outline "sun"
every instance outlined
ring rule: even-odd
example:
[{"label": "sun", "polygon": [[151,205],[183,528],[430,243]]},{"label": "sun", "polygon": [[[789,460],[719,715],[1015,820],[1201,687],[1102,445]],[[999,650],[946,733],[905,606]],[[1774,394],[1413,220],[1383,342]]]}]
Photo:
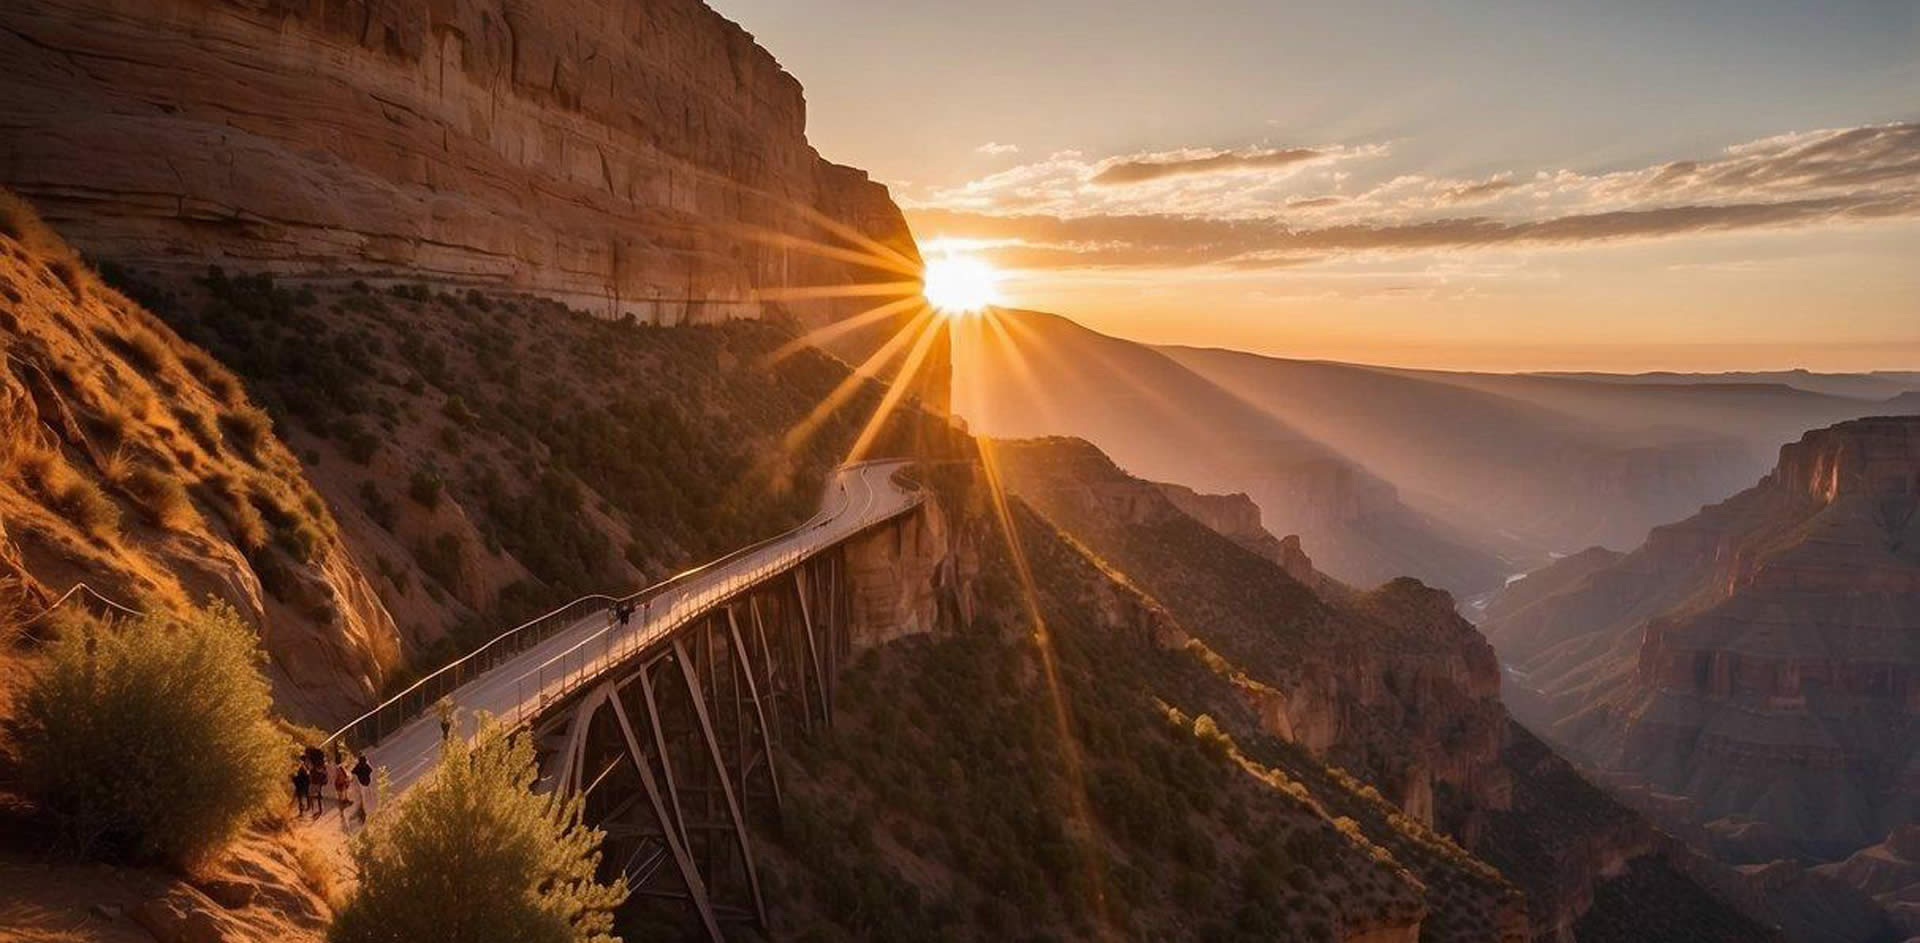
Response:
[{"label": "sun", "polygon": [[924,264],[922,293],[929,305],[939,314],[949,317],[977,314],[1001,302],[998,290],[999,273],[983,259],[968,255],[952,254],[929,258]]}]

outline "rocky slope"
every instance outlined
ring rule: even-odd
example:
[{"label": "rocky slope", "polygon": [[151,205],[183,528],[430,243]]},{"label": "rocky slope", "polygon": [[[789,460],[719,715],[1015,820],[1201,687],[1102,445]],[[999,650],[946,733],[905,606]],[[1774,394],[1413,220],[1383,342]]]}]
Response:
[{"label": "rocky slope", "polygon": [[1920,416],[1855,420],[1809,433],[1781,450],[1778,465],[1760,484],[1687,520],[1657,529],[1635,552],[1567,580],[1525,605],[1496,605],[1486,633],[1539,694],[1534,721],[1628,784],[1686,798],[1671,807],[1684,820],[1713,824],[1720,850],[1739,859],[1743,834],[1756,845],[1744,855],[1765,860],[1779,849],[1777,842],[1814,857],[1842,856],[1913,819],[1920,796],[1913,771],[1920,760],[1920,707],[1920,482]]},{"label": "rocky slope", "polygon": [[[1235,735],[1350,771],[1410,818],[1442,832],[1507,875],[1527,893],[1532,935],[1562,940],[1609,895],[1604,889],[1634,861],[1657,873],[1673,872],[1648,822],[1612,801],[1507,717],[1498,697],[1501,675],[1491,649],[1444,595],[1405,578],[1358,593],[1314,573],[1292,537],[1283,563],[1249,550],[1241,540],[1215,531],[1182,510],[1180,505],[1233,506],[1232,498],[1192,496],[1126,475],[1084,441],[1055,439],[999,443],[994,447],[1014,491],[1169,612],[1190,644],[1200,646],[1230,678],[1252,724]],[[1700,908],[1703,939],[1717,926],[1756,931],[1685,878],[1676,878],[1674,894]],[[1655,938],[1626,912],[1592,917],[1611,929],[1591,939]],[[1214,513],[1216,523],[1235,524],[1237,516]]]},{"label": "rocky slope", "polygon": [[216,0],[36,0],[0,7],[0,182],[22,191],[91,258],[194,272],[213,262],[244,271],[413,280],[536,293],[594,313],[673,324],[762,315],[761,292],[796,285],[900,280],[901,274],[802,251],[800,239],[850,244],[830,231],[844,226],[911,258],[913,242],[886,191],[859,171],[824,162],[806,142],[802,87],[752,37],[696,0],[566,0],[529,4],[500,0],[239,3]]},{"label": "rocky slope", "polygon": [[[211,596],[230,603],[262,631],[277,700],[284,713],[313,724],[346,720],[368,703],[400,656],[395,627],[334,517],[235,376],[151,314],[103,284],[18,201],[0,191],[0,492],[0,623],[27,634],[47,630],[46,619],[22,625],[78,582],[134,607],[175,607]],[[83,592],[71,605],[99,606],[98,598]]]},{"label": "rocky slope", "polygon": [[[420,663],[445,657],[578,595],[637,587],[778,532],[813,513],[827,470],[842,460],[880,396],[878,384],[854,387],[842,408],[812,424],[808,436],[793,434],[848,373],[844,364],[808,348],[770,363],[772,352],[794,339],[790,326],[752,320],[669,329],[604,320],[537,298],[439,292],[420,282],[376,291],[366,285],[286,287],[263,276],[207,275],[177,289],[161,289],[144,275],[115,273],[169,322],[230,364],[265,406],[375,578],[373,584]],[[940,423],[908,410],[901,421]]]},{"label": "rocky slope", "polygon": [[1009,518],[1024,552],[1016,564],[979,477],[949,472],[934,488],[954,522],[947,538],[969,548],[981,607],[974,617],[869,649],[845,675],[832,737],[799,745],[778,840],[767,850],[780,892],[773,937],[988,940],[1007,937],[1226,940],[1282,939],[1371,943],[1528,940],[1525,902],[1509,882],[1351,778],[1264,734],[1233,679],[1169,612],[1014,499]]}]

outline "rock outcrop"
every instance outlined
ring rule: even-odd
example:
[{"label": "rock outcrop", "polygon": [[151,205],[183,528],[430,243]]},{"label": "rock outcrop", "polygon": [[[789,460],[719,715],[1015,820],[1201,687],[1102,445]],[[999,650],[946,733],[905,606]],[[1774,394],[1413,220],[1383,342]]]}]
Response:
[{"label": "rock outcrop", "polygon": [[[807,143],[801,85],[743,30],[696,0],[552,0],[536,4],[499,0],[275,0],[34,0],[0,10],[0,181],[30,197],[57,227],[92,257],[147,268],[199,271],[206,267],[347,278],[420,280],[536,293],[597,313],[671,324],[763,315],[780,289],[793,286],[900,280],[908,276],[806,250],[805,240],[842,247],[869,239],[911,258],[914,243],[885,189],[857,170],[824,162]],[[801,315],[826,316],[834,305],[824,303]]]},{"label": "rock outcrop", "polygon": [[[1920,798],[1920,726],[1920,500],[1920,416],[1855,420],[1813,432],[1781,449],[1778,465],[1760,484],[1685,521],[1656,529],[1639,550],[1562,583],[1558,590],[1521,605],[1496,605],[1485,631],[1537,692],[1538,722],[1617,777],[1687,799],[1691,818],[1701,824],[1727,819],[1764,823],[1768,847],[1752,849],[1752,860],[1767,860],[1781,837],[1813,857],[1842,856],[1914,817]],[[1734,829],[1720,828],[1714,843],[1738,860],[1745,857],[1729,845]]]}]

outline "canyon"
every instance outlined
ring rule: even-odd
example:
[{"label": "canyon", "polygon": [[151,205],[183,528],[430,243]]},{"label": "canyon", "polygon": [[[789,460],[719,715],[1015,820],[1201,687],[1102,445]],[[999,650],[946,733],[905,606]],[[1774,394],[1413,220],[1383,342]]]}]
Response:
[{"label": "canyon", "polygon": [[[1493,650],[1444,594],[1405,577],[1362,592],[1316,571],[1296,535],[1280,540],[1251,526],[1244,496],[1202,494],[1133,477],[1085,441],[1056,438],[998,442],[991,446],[1011,490],[1165,609],[1174,624],[1160,628],[1164,646],[1201,649],[1231,683],[1246,717],[1230,728],[1244,744],[1271,740],[1281,766],[1306,779],[1313,761],[1347,771],[1421,825],[1442,833],[1513,880],[1526,894],[1532,939],[1607,939],[1599,925],[1619,926],[1632,938],[1650,938],[1654,926],[1597,906],[1611,882],[1632,871],[1665,875],[1647,880],[1652,886],[1691,888],[1679,857],[1647,821],[1610,798],[1509,717],[1500,700],[1501,672]],[[1680,910],[1716,911],[1723,907],[1694,887],[1673,899]]]},{"label": "canyon", "polygon": [[1920,807],[1914,776],[1920,628],[1920,415],[1853,420],[1813,431],[1781,449],[1776,467],[1759,484],[1682,521],[1656,528],[1643,545],[1624,555],[1597,550],[1565,559],[1519,582],[1489,608],[1483,628],[1512,669],[1509,704],[1526,720],[1599,770],[1609,783],[1725,860],[1761,865],[1779,858],[1843,859],[1912,821]]},{"label": "canyon", "polygon": [[[144,606],[226,599],[262,632],[280,710],[292,722],[328,726],[503,628],[577,595],[633,588],[805,520],[828,470],[845,457],[884,393],[817,349],[784,356],[803,328],[847,315],[852,302],[793,298],[792,288],[903,277],[918,252],[886,189],[809,146],[800,84],[742,30],[695,0],[406,1],[36,0],[0,10],[0,182],[19,190],[101,273],[36,224],[6,239],[0,430],[11,472],[0,483],[0,605],[36,613],[76,580]],[[1181,354],[1106,338],[1048,314],[1008,312],[1027,361],[973,362],[956,336],[956,375],[1042,376],[1044,386],[955,393],[955,411],[992,435],[1083,437],[1000,443],[1014,496],[999,514],[956,426],[932,411],[904,409],[875,446],[890,455],[939,442],[938,507],[899,533],[855,543],[849,725],[800,760],[788,857],[790,889],[782,929],[869,929],[880,912],[909,932],[939,919],[980,939],[1032,925],[1073,936],[1105,918],[1158,939],[1226,935],[1377,941],[1649,940],[1680,927],[1702,941],[1766,939],[1767,932],[1700,885],[1644,817],[1608,797],[1507,715],[1499,659],[1457,605],[1563,540],[1618,538],[1740,473],[1723,441],[1687,433],[1647,454],[1597,419],[1548,434],[1567,415],[1506,394],[1453,395],[1462,416],[1526,419],[1527,448],[1500,465],[1564,448],[1598,471],[1574,487],[1646,498],[1622,524],[1548,515],[1565,491],[1526,490],[1526,508],[1438,501],[1430,494],[1484,471],[1461,442],[1441,475],[1409,477],[1410,454],[1335,437]],[[1465,522],[1493,511],[1535,514],[1522,541]],[[113,507],[121,529],[89,531],[76,480]],[[1125,911],[1102,915],[1076,867],[1090,860]],[[1349,414],[1377,442],[1399,399]],[[139,467],[182,483],[185,507],[159,502]],[[1695,655],[1699,639],[1676,628],[1657,650]],[[842,410],[819,420],[813,408],[845,388]],[[1809,479],[1842,461],[1810,458]]]}]

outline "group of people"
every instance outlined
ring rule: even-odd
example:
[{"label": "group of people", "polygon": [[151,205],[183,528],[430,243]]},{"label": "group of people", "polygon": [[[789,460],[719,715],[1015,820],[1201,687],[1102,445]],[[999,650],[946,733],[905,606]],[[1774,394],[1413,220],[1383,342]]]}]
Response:
[{"label": "group of people", "polygon": [[357,762],[350,768],[346,766],[340,748],[336,744],[331,764],[325,752],[318,747],[309,745],[296,758],[296,767],[291,777],[298,813],[304,815],[311,812],[316,819],[325,813],[325,791],[331,786],[344,824],[348,806],[356,806],[359,815],[364,821],[374,801],[373,768],[365,754],[356,754]]},{"label": "group of people", "polygon": [[[636,604],[632,602],[617,603],[613,608],[612,614],[619,625],[624,628],[629,625],[632,617],[636,611]],[[646,619],[643,614],[643,624]]]}]

